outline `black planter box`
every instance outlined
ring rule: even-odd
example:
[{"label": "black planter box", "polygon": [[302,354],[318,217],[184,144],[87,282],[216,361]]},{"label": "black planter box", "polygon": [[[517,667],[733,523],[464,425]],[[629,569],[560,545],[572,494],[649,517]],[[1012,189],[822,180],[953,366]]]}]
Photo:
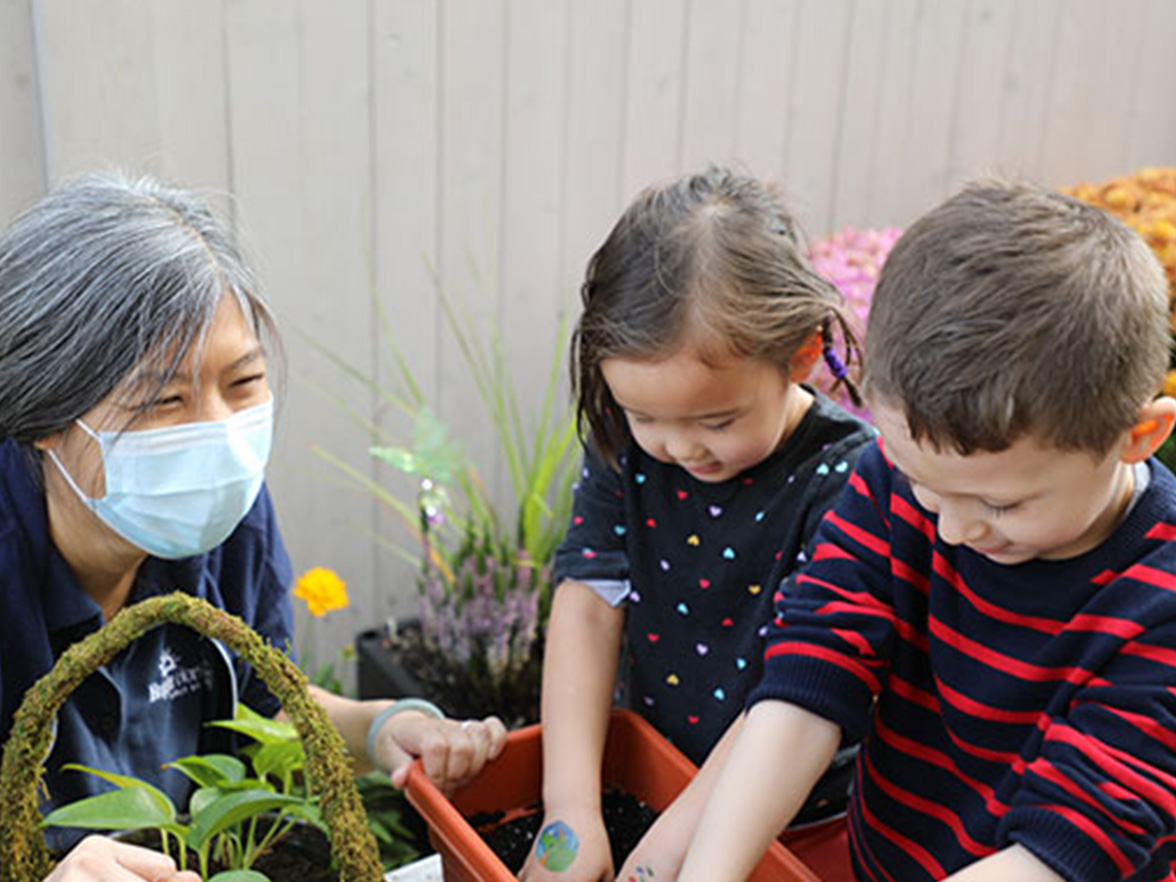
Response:
[{"label": "black planter box", "polygon": [[354,640],[357,657],[357,680],[359,699],[422,697],[425,691],[419,681],[400,665],[390,649],[384,629],[371,629],[359,633]]}]

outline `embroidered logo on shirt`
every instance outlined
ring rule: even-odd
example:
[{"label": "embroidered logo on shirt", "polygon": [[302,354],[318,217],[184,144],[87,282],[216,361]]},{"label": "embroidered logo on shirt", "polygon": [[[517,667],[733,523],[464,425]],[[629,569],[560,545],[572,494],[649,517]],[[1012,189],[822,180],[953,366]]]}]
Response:
[{"label": "embroidered logo on shirt", "polygon": [[164,647],[160,654],[158,665],[160,680],[148,684],[149,700],[152,704],[159,701],[173,701],[198,691],[212,688],[212,671],[205,662],[192,666],[183,666],[180,657],[170,648]]}]

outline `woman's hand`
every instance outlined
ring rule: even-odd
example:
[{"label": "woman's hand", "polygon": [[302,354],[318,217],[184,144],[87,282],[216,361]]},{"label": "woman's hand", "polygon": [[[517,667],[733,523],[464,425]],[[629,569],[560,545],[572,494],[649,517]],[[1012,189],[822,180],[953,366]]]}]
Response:
[{"label": "woman's hand", "polygon": [[481,721],[440,720],[418,711],[405,711],[393,715],[381,726],[375,740],[375,759],[380,769],[390,772],[392,785],[402,789],[406,781],[409,768],[415,758],[420,757],[426,775],[443,792],[448,794],[474,777],[486,763],[500,755],[506,741],[506,728],[497,717],[488,717]]},{"label": "woman's hand", "polygon": [[614,877],[610,845],[602,816],[599,812],[582,810],[546,815],[532,849],[519,877],[523,882],[612,882]]},{"label": "woman's hand", "polygon": [[45,882],[145,882],[200,882],[199,874],[188,871],[180,872],[171,858],[156,851],[120,842],[101,836],[89,836],[76,845],[47,877]]}]

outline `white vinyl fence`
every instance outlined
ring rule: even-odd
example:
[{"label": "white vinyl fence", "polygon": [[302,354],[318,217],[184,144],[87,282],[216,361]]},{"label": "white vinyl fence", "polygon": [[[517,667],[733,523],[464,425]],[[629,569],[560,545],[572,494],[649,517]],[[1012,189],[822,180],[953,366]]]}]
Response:
[{"label": "white vinyl fence", "polygon": [[65,175],[118,164],[205,190],[234,223],[258,266],[287,338],[290,379],[270,481],[296,569],[332,566],[350,583],[353,605],[314,636],[323,655],[389,614],[406,615],[413,607],[412,570],[376,544],[373,535],[397,536],[395,521],[311,450],[316,444],[379,480],[405,487],[369,462],[366,422],[386,426],[394,415],[315,348],[323,346],[370,376],[388,375],[379,352],[391,332],[435,407],[470,448],[501,498],[509,488],[472,384],[438,310],[438,285],[482,328],[499,330],[525,404],[536,401],[555,352],[560,316],[574,314],[576,286],[586,261],[625,203],[646,183],[716,160],[779,179],[812,237],[852,226],[905,225],[971,175],[995,170],[1058,184],[1109,177],[1148,164],[1176,164],[1176,3],[1166,0],[0,0],[0,217],[5,221]]}]

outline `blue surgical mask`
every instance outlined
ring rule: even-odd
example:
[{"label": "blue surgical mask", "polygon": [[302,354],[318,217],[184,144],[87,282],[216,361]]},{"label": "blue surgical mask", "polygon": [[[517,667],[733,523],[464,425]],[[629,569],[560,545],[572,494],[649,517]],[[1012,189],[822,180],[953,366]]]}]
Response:
[{"label": "blue surgical mask", "polygon": [[122,433],[93,430],[79,419],[77,424],[97,441],[102,453],[106,492],[102,498],[87,497],[51,449],[48,454],[76,494],[110,528],[136,546],[158,558],[177,559],[204,553],[223,543],[253,506],[261,487],[272,444],[273,399],[237,413],[222,421],[196,422],[164,428]]}]

